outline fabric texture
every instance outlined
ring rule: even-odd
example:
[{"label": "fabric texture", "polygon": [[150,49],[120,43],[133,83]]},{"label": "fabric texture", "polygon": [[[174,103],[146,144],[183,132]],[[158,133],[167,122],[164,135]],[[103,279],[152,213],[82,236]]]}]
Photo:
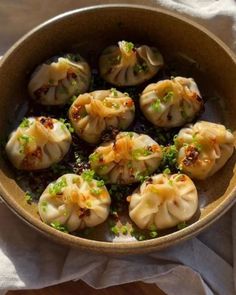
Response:
[{"label": "fabric texture", "polygon": [[[169,295],[208,295],[217,294],[231,295],[236,294],[234,285],[236,277],[235,269],[236,261],[236,207],[234,207],[207,230],[203,233],[192,239],[170,248],[147,255],[132,255],[117,257],[89,253],[56,244],[40,235],[17,217],[2,203],[0,203],[0,293],[4,294],[8,289],[29,289],[40,288],[71,280],[81,279],[96,289],[139,280],[150,283],[155,283],[165,292]],[[68,10],[97,4],[101,4],[101,1],[71,0],[63,0],[51,1],[49,6],[47,0],[21,0],[15,1],[1,0],[0,5],[0,54],[4,53],[19,37],[38,24],[47,19]],[[102,3],[128,3],[149,5],[155,7],[161,6],[188,16],[200,23],[217,35],[232,49],[236,51],[236,3],[232,0],[152,0],[148,1],[102,1]]]}]

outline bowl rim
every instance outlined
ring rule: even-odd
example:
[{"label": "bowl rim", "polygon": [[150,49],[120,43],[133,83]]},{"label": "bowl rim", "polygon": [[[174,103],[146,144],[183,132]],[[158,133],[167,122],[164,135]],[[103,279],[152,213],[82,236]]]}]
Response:
[{"label": "bowl rim", "polygon": [[[44,223],[27,212],[14,198],[10,196],[7,190],[2,184],[0,179],[0,199],[17,215],[32,227],[57,242],[86,250],[87,249],[99,252],[114,254],[142,253],[165,248],[178,243],[198,234],[200,232],[208,227],[219,218],[234,204],[236,193],[236,186],[221,203],[204,217],[185,228],[157,238],[143,241],[115,242],[109,242],[86,239],[61,232]],[[73,15],[90,12],[90,11],[112,9],[110,8],[117,9],[125,8],[137,10],[157,12],[161,14],[170,16],[188,24],[189,25],[201,31],[221,47],[232,60],[236,67],[236,57],[232,50],[227,45],[211,32],[201,25],[184,16],[166,9],[134,4],[120,4],[108,4],[94,5],[65,12],[54,17],[46,21],[32,29],[11,46],[0,61],[0,67],[22,43],[32,35],[45,28],[49,25],[60,21]]]}]

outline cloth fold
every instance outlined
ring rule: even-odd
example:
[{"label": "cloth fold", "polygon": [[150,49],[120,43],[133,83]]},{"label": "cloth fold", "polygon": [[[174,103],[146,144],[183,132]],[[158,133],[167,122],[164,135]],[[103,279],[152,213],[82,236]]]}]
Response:
[{"label": "cloth fold", "polygon": [[[169,295],[210,295],[217,294],[231,295],[236,294],[234,285],[236,277],[235,269],[236,261],[236,206],[203,233],[192,239],[164,250],[144,255],[132,255],[113,257],[107,255],[87,253],[83,251],[56,244],[42,236],[24,223],[7,208],[4,204],[0,202],[0,293],[10,289],[35,289],[71,280],[81,279],[96,289],[140,280],[149,283],[155,283],[165,292]],[[58,0],[50,3],[46,0],[21,0],[15,1],[1,0],[0,5],[0,54],[4,53],[12,43],[34,26],[51,17],[68,10],[101,3],[97,0],[86,1],[82,0]],[[128,3],[148,5],[155,7],[160,6],[191,17],[212,31],[234,50],[236,50],[236,3],[232,0],[159,0],[140,1],[118,1],[122,3]],[[112,0],[102,3],[119,3]]]}]

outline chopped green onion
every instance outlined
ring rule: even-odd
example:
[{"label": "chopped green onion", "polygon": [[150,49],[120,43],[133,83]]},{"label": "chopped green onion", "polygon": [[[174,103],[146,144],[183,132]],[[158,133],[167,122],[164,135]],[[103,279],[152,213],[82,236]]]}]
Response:
[{"label": "chopped green onion", "polygon": [[156,238],[158,236],[158,232],[156,231],[151,231],[150,230],[149,235],[151,238]]},{"label": "chopped green onion", "polygon": [[185,221],[180,223],[177,225],[178,230],[185,229],[183,228],[187,227],[187,225]]},{"label": "chopped green onion", "polygon": [[148,171],[144,172],[140,172],[135,175],[135,178],[136,180],[141,182],[142,183],[147,180],[149,176],[148,175]]},{"label": "chopped green onion", "polygon": [[134,135],[134,132],[128,131],[126,133],[125,131],[125,136],[129,136],[131,139]]},{"label": "chopped green onion", "polygon": [[136,238],[136,240],[141,241],[145,240],[146,238],[147,237],[143,234],[142,234],[135,229],[133,227],[132,230],[130,232],[131,236]]},{"label": "chopped green onion", "polygon": [[158,99],[157,98],[155,102],[151,104],[151,107],[154,111],[159,112],[161,111],[161,102],[159,98]]},{"label": "chopped green onion", "polygon": [[75,159],[76,163],[77,164],[81,164],[79,163],[83,162],[87,160],[85,156],[81,154],[77,151],[75,151],[74,154]]},{"label": "chopped green onion", "polygon": [[79,83],[77,81],[73,79],[71,83],[72,86],[75,86]]},{"label": "chopped green onion", "polygon": [[173,91],[169,91],[162,99],[164,103],[166,103],[172,99],[174,94]]},{"label": "chopped green onion", "polygon": [[127,235],[128,231],[128,230],[127,226],[122,226],[121,228],[121,232],[123,235]]},{"label": "chopped green onion", "polygon": [[176,146],[174,145],[170,145],[166,147],[165,146],[162,150],[163,154],[162,163],[160,163],[164,166],[166,166],[175,167],[177,160],[177,156],[178,152]]},{"label": "chopped green onion", "polygon": [[105,184],[103,180],[98,180],[96,183],[98,187],[103,187]]},{"label": "chopped green onion", "polygon": [[199,153],[202,151],[202,145],[198,143],[195,143],[194,145]]},{"label": "chopped green onion", "polygon": [[73,62],[76,62],[81,61],[81,56],[78,54],[66,54],[65,57],[66,58]]},{"label": "chopped green onion", "polygon": [[197,140],[197,135],[195,132],[192,136],[192,142],[194,143],[194,147],[196,148],[198,152],[201,152],[202,148],[202,146]]},{"label": "chopped green onion", "polygon": [[56,182],[50,185],[49,189],[49,193],[52,195],[57,195],[62,194],[62,189],[67,186],[67,182],[65,177],[62,177],[60,181],[56,181]]},{"label": "chopped green onion", "polygon": [[118,92],[117,92],[116,88],[111,88],[110,90],[113,97],[117,97],[118,96]]},{"label": "chopped green onion", "polygon": [[128,53],[130,53],[134,48],[134,44],[131,42],[123,41],[122,44],[123,49]]},{"label": "chopped green onion", "polygon": [[87,207],[90,208],[92,207],[92,202],[91,201],[87,201],[86,204]]},{"label": "chopped green onion", "polygon": [[90,192],[94,195],[100,195],[102,191],[101,189],[97,188],[94,188],[90,189]]},{"label": "chopped green onion", "polygon": [[31,124],[29,119],[28,118],[24,118],[20,124],[19,126],[22,128],[26,128],[30,126],[30,124]]},{"label": "chopped green onion", "polygon": [[169,185],[172,186],[173,186],[173,180],[169,179],[168,182]]},{"label": "chopped green onion", "polygon": [[136,238],[140,241],[142,241],[146,239],[145,235],[141,235],[143,234],[140,235]]},{"label": "chopped green onion", "polygon": [[88,182],[91,182],[94,178],[95,174],[96,173],[92,170],[87,169],[89,170],[84,170],[82,174],[81,175],[84,180]]},{"label": "chopped green onion", "polygon": [[165,168],[163,172],[163,174],[167,174],[165,175],[171,174],[171,170],[169,168]]},{"label": "chopped green onion", "polygon": [[24,145],[28,143],[33,140],[34,140],[34,137],[29,136],[25,134],[24,134],[20,136],[19,135],[18,139],[20,142],[20,143]]},{"label": "chopped green onion", "polygon": [[142,72],[146,72],[148,68],[146,63],[141,63],[143,64],[135,64],[134,67],[134,73],[137,74]]},{"label": "chopped green onion", "polygon": [[43,201],[41,204],[42,211],[45,212],[46,212],[48,204],[46,201]]},{"label": "chopped green onion", "polygon": [[144,157],[149,155],[153,153],[151,151],[144,148],[139,148],[134,150],[133,149],[132,156],[134,159],[139,159],[139,157],[143,157],[144,155]]},{"label": "chopped green onion", "polygon": [[69,122],[66,122],[66,119],[62,118],[59,119],[59,120],[62,124],[61,128],[64,130],[65,130],[65,128],[69,130],[70,133],[73,133],[74,131],[74,129]]},{"label": "chopped green onion", "polygon": [[152,224],[149,228],[150,231],[156,231],[157,228],[155,224]]},{"label": "chopped green onion", "polygon": [[50,223],[51,227],[53,227],[53,228],[65,233],[68,233],[68,230],[66,226],[61,224],[60,222],[56,221]]},{"label": "chopped green onion", "polygon": [[111,228],[111,232],[114,233],[117,237],[119,234],[119,229],[116,225],[112,227]]},{"label": "chopped green onion", "polygon": [[112,107],[116,108],[114,109],[119,109],[120,107],[121,106],[117,103],[112,103]]},{"label": "chopped green onion", "polygon": [[35,140],[35,138],[31,136],[29,136],[25,134],[24,134],[20,136],[19,135],[18,140],[20,144],[20,148],[19,152],[22,153],[23,153],[28,143],[29,143]]},{"label": "chopped green onion", "polygon": [[29,204],[31,204],[33,199],[33,197],[30,192],[27,191],[24,196],[25,201]]},{"label": "chopped green onion", "polygon": [[99,154],[95,152],[93,153],[89,156],[89,157],[90,162],[94,162],[92,163],[97,162],[99,161]]}]

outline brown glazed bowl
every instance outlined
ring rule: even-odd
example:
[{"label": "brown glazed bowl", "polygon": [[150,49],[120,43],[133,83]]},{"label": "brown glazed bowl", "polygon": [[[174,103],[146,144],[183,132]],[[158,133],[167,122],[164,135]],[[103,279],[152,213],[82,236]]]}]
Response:
[{"label": "brown glazed bowl", "polygon": [[[219,39],[202,27],[189,20],[167,11],[160,9],[148,8],[143,6],[116,4],[118,5],[104,5],[75,10],[61,15],[50,20],[31,31],[9,49],[1,61],[0,68],[0,87],[1,91],[0,104],[0,128],[2,136],[9,135],[9,124],[24,116],[24,107],[19,109],[19,105],[26,103],[28,97],[27,92],[27,83],[30,72],[38,65],[50,57],[74,48],[78,49],[82,56],[92,56],[96,61],[100,52],[107,46],[120,40],[124,40],[157,46],[163,54],[168,64],[177,64],[181,71],[187,75],[191,75],[197,80],[204,95],[221,97],[220,101],[212,100],[211,104],[206,103],[206,111],[203,116],[210,121],[222,122],[232,130],[236,130],[236,60],[234,54]],[[104,240],[100,241],[81,238],[60,232],[41,222],[37,213],[36,207],[23,202],[24,193],[15,181],[10,165],[1,158],[0,165],[0,193],[6,205],[21,218],[34,228],[57,242],[89,250],[99,251],[101,253],[142,253],[161,249],[187,239],[199,233],[219,218],[233,205],[236,194],[236,173],[234,169],[235,159],[235,154],[219,172],[205,181],[197,183],[200,200],[200,209],[198,218],[189,226],[181,230],[167,234],[155,239],[137,242],[129,241],[117,243]]]}]

